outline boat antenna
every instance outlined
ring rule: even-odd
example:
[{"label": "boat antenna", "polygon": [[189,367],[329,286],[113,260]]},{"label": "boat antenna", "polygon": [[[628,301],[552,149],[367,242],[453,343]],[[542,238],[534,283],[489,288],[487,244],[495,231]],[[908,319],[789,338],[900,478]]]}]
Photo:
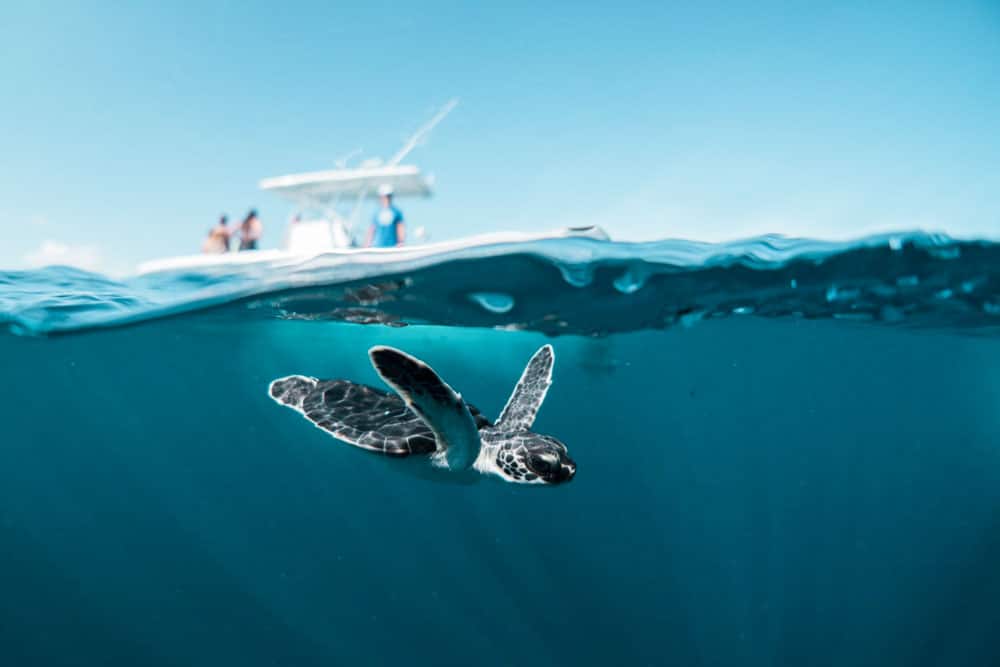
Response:
[{"label": "boat antenna", "polygon": [[433,128],[451,112],[458,103],[458,98],[453,98],[446,103],[429,121],[412,135],[403,146],[388,162],[388,166],[394,166],[400,164],[403,159],[415,148],[423,141]]},{"label": "boat antenna", "polygon": [[364,150],[361,148],[357,148],[336,159],[334,165],[341,169],[346,168],[348,161],[354,157],[361,154]]}]

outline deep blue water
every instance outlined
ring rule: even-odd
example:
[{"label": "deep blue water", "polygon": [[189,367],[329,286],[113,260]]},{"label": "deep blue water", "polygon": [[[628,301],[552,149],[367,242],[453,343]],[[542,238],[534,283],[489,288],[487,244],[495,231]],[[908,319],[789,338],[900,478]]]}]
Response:
[{"label": "deep blue water", "polygon": [[[835,245],[765,239],[738,246],[624,245],[568,240],[546,245],[495,248],[487,254],[357,270],[323,264],[202,271],[116,281],[64,269],[0,274],[0,315],[11,331],[0,335],[0,664],[7,665],[933,665],[1000,665],[1000,246],[913,236]],[[491,418],[497,416],[527,357],[545,341],[556,347],[555,380],[535,427],[566,442],[579,469],[572,483],[549,489],[485,480],[475,486],[442,484],[413,477],[389,461],[335,441],[266,396],[269,380],[294,373],[380,384],[365,355],[371,344],[391,344],[424,359]]]}]

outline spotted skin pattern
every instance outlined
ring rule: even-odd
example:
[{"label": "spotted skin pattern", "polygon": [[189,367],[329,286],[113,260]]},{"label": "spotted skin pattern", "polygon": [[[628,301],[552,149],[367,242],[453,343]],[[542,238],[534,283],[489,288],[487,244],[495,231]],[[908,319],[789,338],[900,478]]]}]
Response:
[{"label": "spotted skin pattern", "polygon": [[529,432],[512,433],[501,431],[489,427],[481,431],[484,449],[491,452],[486,461],[492,460],[498,469],[495,473],[512,482],[535,484],[558,484],[568,481],[575,475],[576,465],[569,457],[566,446],[554,438]]},{"label": "spotted skin pattern", "polygon": [[497,424],[512,432],[516,432],[530,429],[552,381],[554,358],[553,349],[549,344],[539,349],[528,363],[512,394],[497,420]]}]

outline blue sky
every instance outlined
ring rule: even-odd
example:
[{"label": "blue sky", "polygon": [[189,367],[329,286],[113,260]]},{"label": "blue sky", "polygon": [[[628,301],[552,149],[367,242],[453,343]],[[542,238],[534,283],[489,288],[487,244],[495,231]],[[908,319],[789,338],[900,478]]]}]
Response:
[{"label": "blue sky", "polygon": [[499,229],[533,230],[597,222],[615,237],[631,239],[678,237],[717,240],[768,232],[840,238],[889,229],[927,228],[963,235],[1000,236],[1000,5],[996,0],[940,2],[740,3],[425,3],[212,3],[137,3],[125,8],[105,4],[6,1],[0,11],[0,268],[13,268],[56,257],[122,271],[142,259],[195,252],[219,212],[238,218],[252,205],[263,213],[266,247],[277,246],[289,209],[279,198],[256,188],[261,177],[325,168],[354,148],[385,157],[450,96],[462,102],[411,159],[437,176],[437,194],[429,201],[403,203],[408,220],[440,239]]}]

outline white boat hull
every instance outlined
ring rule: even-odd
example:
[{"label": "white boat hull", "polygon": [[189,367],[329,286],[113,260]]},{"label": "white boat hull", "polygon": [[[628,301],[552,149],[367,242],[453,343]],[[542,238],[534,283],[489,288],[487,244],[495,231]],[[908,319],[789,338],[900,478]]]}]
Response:
[{"label": "white boat hull", "polygon": [[451,240],[392,248],[346,248],[328,249],[318,252],[310,252],[287,250],[263,250],[236,252],[214,255],[207,254],[180,256],[152,260],[138,264],[137,275],[186,270],[203,270],[259,264],[296,266],[317,258],[332,259],[341,258],[347,261],[365,264],[379,264],[407,261],[437,254],[492,245],[565,238],[587,238],[599,240],[608,240],[608,236],[600,227],[593,226],[581,228],[564,228],[542,233],[498,232],[472,236]]}]

